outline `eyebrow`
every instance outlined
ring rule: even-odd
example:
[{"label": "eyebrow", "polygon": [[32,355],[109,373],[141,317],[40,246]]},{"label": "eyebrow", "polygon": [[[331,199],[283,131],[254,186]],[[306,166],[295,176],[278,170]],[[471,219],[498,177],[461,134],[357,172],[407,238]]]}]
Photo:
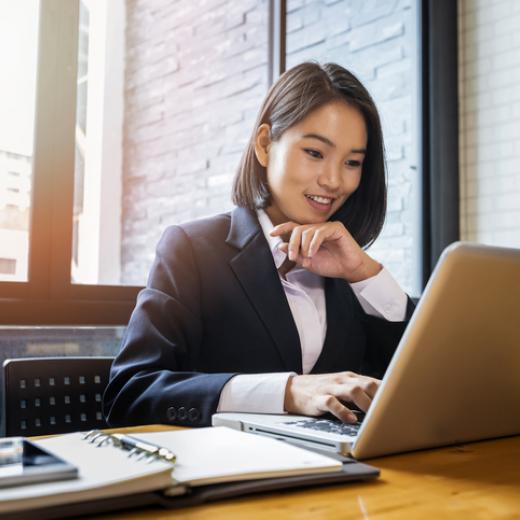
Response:
[{"label": "eyebrow", "polygon": [[[319,134],[311,133],[301,136],[304,138],[311,138],[316,139],[331,147],[336,147],[336,146],[331,140],[326,137]],[[355,153],[366,154],[366,148],[359,148],[355,149],[352,149],[350,153]]]}]

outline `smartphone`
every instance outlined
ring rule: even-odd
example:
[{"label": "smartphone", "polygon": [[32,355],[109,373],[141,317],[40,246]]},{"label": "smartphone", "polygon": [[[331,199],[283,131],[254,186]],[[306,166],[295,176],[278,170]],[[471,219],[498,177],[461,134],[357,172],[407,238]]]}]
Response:
[{"label": "smartphone", "polygon": [[78,478],[78,468],[51,453],[37,446],[30,441],[22,437],[0,438],[0,488],[50,481]]}]

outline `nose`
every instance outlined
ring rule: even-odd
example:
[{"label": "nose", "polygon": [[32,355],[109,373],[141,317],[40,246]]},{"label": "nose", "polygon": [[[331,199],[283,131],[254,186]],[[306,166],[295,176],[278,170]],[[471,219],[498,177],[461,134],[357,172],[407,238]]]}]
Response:
[{"label": "nose", "polygon": [[327,165],[321,172],[318,178],[318,185],[323,188],[327,190],[332,192],[338,190],[341,184],[341,173],[337,167],[333,165]]}]

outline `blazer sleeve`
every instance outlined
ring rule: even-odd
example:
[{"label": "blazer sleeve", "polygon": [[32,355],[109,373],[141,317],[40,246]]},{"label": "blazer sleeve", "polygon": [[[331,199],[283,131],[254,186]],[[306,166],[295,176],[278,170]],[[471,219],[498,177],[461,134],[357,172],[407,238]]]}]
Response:
[{"label": "blazer sleeve", "polygon": [[200,281],[190,239],[182,228],[175,226],[167,229],[158,244],[155,258],[146,287],[139,294],[119,352],[112,365],[109,382],[104,395],[104,410],[109,424],[114,426],[161,423],[194,426],[202,426],[211,424],[211,415],[216,411],[222,387],[235,373],[200,373],[195,370],[198,349],[204,332],[204,325],[201,314]]},{"label": "blazer sleeve", "polygon": [[359,307],[359,311],[362,315],[361,319],[365,331],[366,343],[366,348],[361,370],[362,374],[371,376],[380,379],[383,377],[404,332],[412,316],[415,306],[412,300],[408,297],[405,320],[401,322],[391,322],[384,319],[368,315]]}]

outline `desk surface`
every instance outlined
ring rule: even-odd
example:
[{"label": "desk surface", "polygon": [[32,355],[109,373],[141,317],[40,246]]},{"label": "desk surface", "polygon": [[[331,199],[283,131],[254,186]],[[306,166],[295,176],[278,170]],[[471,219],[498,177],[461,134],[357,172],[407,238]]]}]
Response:
[{"label": "desk surface", "polygon": [[[381,477],[372,482],[347,484],[306,490],[255,495],[244,498],[227,500],[190,508],[172,510],[154,509],[103,515],[103,519],[155,520],[174,519],[197,519],[226,520],[234,518],[261,519],[270,518],[274,520],[294,518],[305,520],[356,518],[412,519],[425,518],[467,518],[471,519],[498,518],[520,518],[520,436],[375,459],[367,462],[381,469]],[[154,431],[171,429],[165,426],[147,426],[123,430],[128,431]]]}]

